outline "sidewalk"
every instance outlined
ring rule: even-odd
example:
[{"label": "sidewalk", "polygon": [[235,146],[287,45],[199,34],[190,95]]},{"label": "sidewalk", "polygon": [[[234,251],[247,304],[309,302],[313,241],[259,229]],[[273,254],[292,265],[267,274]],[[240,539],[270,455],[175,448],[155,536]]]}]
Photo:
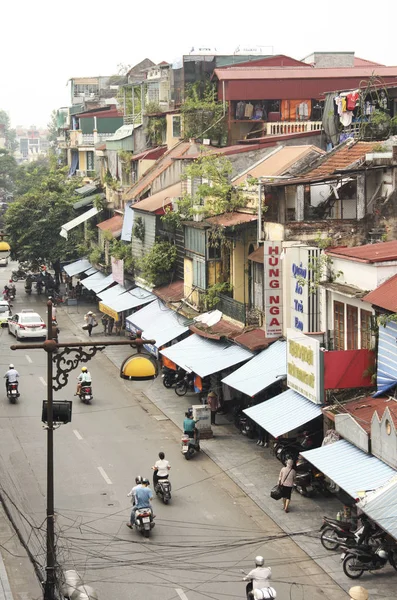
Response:
[{"label": "sidewalk", "polygon": [[[270,498],[270,490],[277,483],[281,464],[273,455],[269,448],[262,448],[256,445],[256,440],[250,440],[238,433],[234,425],[223,415],[216,415],[218,426],[214,427],[214,437],[201,443],[202,449],[281,529],[290,534],[296,534],[293,539],[308,555],[346,591],[355,584],[343,574],[339,553],[331,553],[324,549],[319,540],[319,532],[324,514],[334,519],[342,504],[335,498],[324,498],[320,496],[305,498],[293,492],[289,514],[281,510],[281,504]],[[198,403],[196,394],[188,394],[184,397],[178,397],[172,389],[166,389],[162,384],[162,380],[159,376],[155,381],[134,383],[134,391],[142,392],[180,429],[188,406]],[[389,567],[380,573],[365,575],[360,583],[368,589],[371,599],[381,597],[386,600],[395,598],[396,572]],[[88,310],[84,307],[65,307],[59,313],[59,317],[65,313],[79,329],[77,336],[85,341],[89,338],[81,328],[84,313]],[[132,353],[128,347],[108,347],[103,352],[115,366],[119,369],[124,359]],[[99,331],[93,335],[93,340],[110,339],[103,336],[102,327],[98,326]]]}]

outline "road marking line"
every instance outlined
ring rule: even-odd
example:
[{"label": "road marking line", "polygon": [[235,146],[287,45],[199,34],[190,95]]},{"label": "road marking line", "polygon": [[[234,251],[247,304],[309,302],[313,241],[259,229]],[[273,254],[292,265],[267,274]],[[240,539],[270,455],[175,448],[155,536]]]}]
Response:
[{"label": "road marking line", "polygon": [[176,588],[175,590],[180,598],[182,600],[188,600],[187,596],[186,595],[182,589],[178,589]]},{"label": "road marking line", "polygon": [[76,430],[73,430],[73,432],[78,440],[82,440],[83,438],[80,433]]},{"label": "road marking line", "polygon": [[112,482],[102,467],[98,466],[97,468],[107,484],[112,485]]},{"label": "road marking line", "polygon": [[33,362],[29,355],[25,355],[26,358],[29,363],[33,363]]},{"label": "road marking line", "polygon": [[44,386],[47,386],[47,382],[46,381],[43,377],[39,377],[39,379]]}]

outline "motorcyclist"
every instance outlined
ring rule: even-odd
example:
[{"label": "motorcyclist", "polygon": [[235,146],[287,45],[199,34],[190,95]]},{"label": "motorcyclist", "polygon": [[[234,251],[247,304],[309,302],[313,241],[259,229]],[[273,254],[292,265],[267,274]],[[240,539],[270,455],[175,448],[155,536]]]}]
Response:
[{"label": "motorcyclist", "polygon": [[48,300],[52,302],[52,321],[56,323],[57,319],[57,309],[55,305],[54,300],[52,296],[50,296],[49,295]]},{"label": "motorcyclist", "polygon": [[152,468],[154,470],[153,477],[153,486],[155,490],[159,480],[168,479],[169,475],[168,471],[172,468],[171,467],[169,461],[165,459],[165,453],[160,451],[159,455],[159,459]]},{"label": "motorcyclist", "polygon": [[271,577],[271,567],[264,567],[264,558],[261,556],[257,556],[255,559],[255,563],[256,567],[249,572],[243,579],[243,581],[249,581],[253,583],[247,585],[247,598],[250,591],[254,590],[269,587],[269,580]]},{"label": "motorcyclist", "polygon": [[13,383],[18,382],[19,374],[17,370],[15,368],[13,364],[9,364],[9,370],[5,373],[4,377],[6,380],[6,390],[8,394],[8,389],[9,383]]},{"label": "motorcyclist", "polygon": [[8,290],[9,288],[9,293],[13,294],[15,298],[16,294],[16,287],[12,280],[10,280],[9,283]]},{"label": "motorcyclist", "polygon": [[138,487],[135,492],[135,496],[136,502],[132,509],[129,523],[127,523],[127,526],[132,529],[135,522],[135,514],[138,509],[148,508],[152,509],[150,502],[153,498],[152,490],[149,487],[149,481],[146,477],[142,481],[141,487]]},{"label": "motorcyclist", "polygon": [[9,301],[10,300],[9,293],[10,295],[10,290],[8,286],[6,285],[5,284],[2,294],[3,292],[3,298],[5,301]]},{"label": "motorcyclist", "polygon": [[75,396],[79,396],[82,385],[84,383],[91,386],[92,379],[91,376],[90,372],[88,371],[87,367],[81,367],[81,372],[77,379],[78,380],[76,393]]},{"label": "motorcyclist", "polygon": [[136,502],[136,495],[135,497],[136,490],[142,486],[142,482],[143,480],[142,476],[139,475],[135,477],[135,486],[133,486],[131,490],[127,495],[127,497],[131,497],[131,501],[134,506]]},{"label": "motorcyclist", "polygon": [[183,428],[184,434],[188,435],[190,439],[191,438],[196,438],[196,425],[197,421],[194,420],[193,417],[192,413],[189,411],[185,413],[185,418],[183,422]]},{"label": "motorcyclist", "polygon": [[25,281],[25,289],[29,289],[28,290],[32,288],[33,279],[32,275],[28,274]]}]

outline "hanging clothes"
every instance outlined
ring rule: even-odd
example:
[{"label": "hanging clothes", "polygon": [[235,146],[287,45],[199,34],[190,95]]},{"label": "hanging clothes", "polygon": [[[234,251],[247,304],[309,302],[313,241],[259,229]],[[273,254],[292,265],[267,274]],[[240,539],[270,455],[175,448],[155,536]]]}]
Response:
[{"label": "hanging clothes", "polygon": [[342,100],[341,96],[337,95],[334,99],[335,104],[337,108],[337,114],[340,116],[342,113],[343,112],[342,107]]},{"label": "hanging clothes", "polygon": [[[309,99],[301,99],[299,100],[282,100],[281,105],[281,112],[283,121],[289,121],[302,120],[301,115],[306,115],[306,120],[310,114],[312,101]],[[302,105],[306,105],[307,108],[302,107],[298,108]]]},{"label": "hanging clothes", "polygon": [[353,113],[352,111],[346,111],[342,113],[340,117],[341,124],[345,127],[349,126],[352,123]]},{"label": "hanging clothes", "polygon": [[308,120],[309,112],[308,102],[301,102],[298,107],[297,112],[297,120],[302,121]]},{"label": "hanging clothes", "polygon": [[243,101],[239,101],[236,106],[236,112],[235,117],[237,120],[241,120],[244,119],[245,109],[245,105],[247,104]]},{"label": "hanging clothes", "polygon": [[250,102],[248,102],[245,107],[245,112],[244,117],[250,119],[252,118],[254,110],[254,107],[252,103]]},{"label": "hanging clothes", "polygon": [[347,94],[346,99],[346,106],[347,110],[352,111],[354,110],[358,102],[359,96],[359,92],[360,91],[356,90],[355,91]]}]

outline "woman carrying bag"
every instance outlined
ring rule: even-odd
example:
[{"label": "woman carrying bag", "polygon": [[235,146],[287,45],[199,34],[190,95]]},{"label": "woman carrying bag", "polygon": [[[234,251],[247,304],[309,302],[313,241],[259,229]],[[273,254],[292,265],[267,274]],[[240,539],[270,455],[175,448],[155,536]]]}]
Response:
[{"label": "woman carrying bag", "polygon": [[281,489],[281,497],[283,500],[283,510],[287,513],[289,512],[289,508],[291,496],[292,489],[295,481],[296,473],[294,467],[294,462],[292,459],[288,459],[285,467],[281,469],[279,477],[279,485]]}]

